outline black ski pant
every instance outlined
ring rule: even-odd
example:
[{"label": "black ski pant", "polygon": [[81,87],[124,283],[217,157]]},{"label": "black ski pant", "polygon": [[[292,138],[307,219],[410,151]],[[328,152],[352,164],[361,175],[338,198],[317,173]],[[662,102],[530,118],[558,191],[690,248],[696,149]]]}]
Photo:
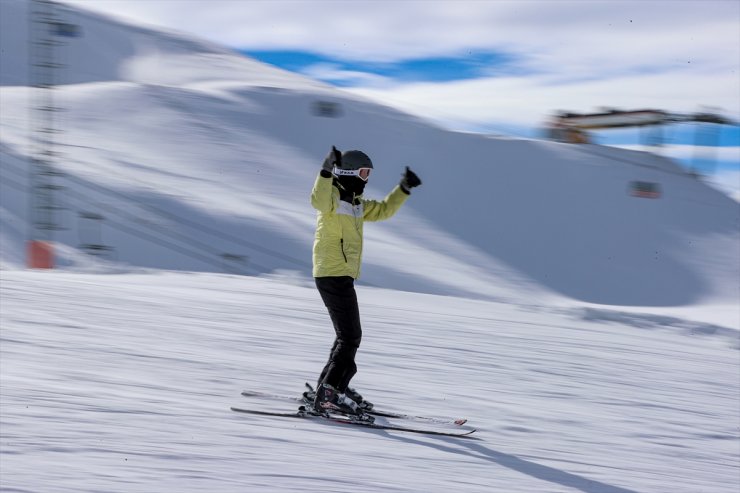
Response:
[{"label": "black ski pant", "polygon": [[316,285],[324,303],[327,308],[334,327],[336,337],[332,347],[329,359],[321,373],[318,383],[327,383],[343,393],[357,371],[355,356],[360,344],[362,335],[358,303],[354,286],[354,279],[348,275],[341,277],[321,277],[315,278]]}]

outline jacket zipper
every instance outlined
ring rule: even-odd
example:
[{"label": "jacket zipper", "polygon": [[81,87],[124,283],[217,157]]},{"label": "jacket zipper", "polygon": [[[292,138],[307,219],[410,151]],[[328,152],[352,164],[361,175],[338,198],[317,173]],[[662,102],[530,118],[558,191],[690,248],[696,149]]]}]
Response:
[{"label": "jacket zipper", "polygon": [[341,240],[340,238],[340,243],[341,251],[345,261],[345,263],[348,263],[348,260],[344,250],[344,242],[343,237]]}]

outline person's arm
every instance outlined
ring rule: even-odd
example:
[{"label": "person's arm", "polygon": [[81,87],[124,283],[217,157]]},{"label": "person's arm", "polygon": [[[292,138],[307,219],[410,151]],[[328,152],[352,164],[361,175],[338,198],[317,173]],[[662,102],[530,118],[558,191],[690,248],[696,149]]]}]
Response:
[{"label": "person's arm", "polygon": [[363,200],[364,210],[364,221],[378,221],[387,219],[393,216],[408,198],[409,194],[403,191],[399,184],[381,201],[371,200]]},{"label": "person's arm", "polygon": [[335,165],[339,163],[341,159],[341,153],[333,145],[332,149],[326,157],[322,165],[322,169],[316,179],[311,195],[311,203],[314,208],[321,212],[330,212],[334,210],[335,206],[333,199],[333,193],[332,189],[333,177],[332,171]]},{"label": "person's arm", "polygon": [[394,188],[385,198],[383,201],[368,200],[364,201],[364,219],[367,221],[378,221],[387,219],[394,215],[405,201],[407,200],[410,194],[410,189],[415,187],[421,185],[421,181],[415,173],[406,166],[406,170],[399,185]]}]

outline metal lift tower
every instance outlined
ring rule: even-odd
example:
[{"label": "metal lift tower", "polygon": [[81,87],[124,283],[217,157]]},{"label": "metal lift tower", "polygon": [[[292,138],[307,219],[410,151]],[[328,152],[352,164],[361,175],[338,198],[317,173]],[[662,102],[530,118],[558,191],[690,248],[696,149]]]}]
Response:
[{"label": "metal lift tower", "polygon": [[53,233],[61,229],[59,222],[59,192],[61,188],[58,183],[60,174],[54,164],[57,153],[55,149],[55,139],[61,131],[57,126],[58,116],[61,110],[55,103],[55,92],[62,66],[57,63],[57,48],[63,44],[59,34],[59,26],[65,25],[58,19],[57,4],[48,0],[32,0],[29,4],[29,71],[30,146],[30,202],[29,235],[27,255],[28,266],[32,268],[54,268],[53,242]]}]

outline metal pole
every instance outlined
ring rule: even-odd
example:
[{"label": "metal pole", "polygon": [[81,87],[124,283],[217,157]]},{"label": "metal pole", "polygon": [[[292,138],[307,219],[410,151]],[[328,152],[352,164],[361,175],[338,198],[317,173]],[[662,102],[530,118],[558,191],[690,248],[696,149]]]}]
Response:
[{"label": "metal pole", "polygon": [[60,67],[56,62],[56,47],[61,43],[54,36],[53,26],[59,25],[55,3],[49,0],[32,0],[29,4],[29,72],[30,150],[29,181],[30,185],[29,198],[30,205],[28,255],[28,266],[34,268],[52,268],[54,263],[53,254],[53,232],[60,229],[57,219],[57,198],[55,192],[61,188],[55,182],[55,177],[59,175],[54,165],[55,156],[54,137],[59,131],[56,127],[56,115],[61,109],[55,106],[56,70]]}]

